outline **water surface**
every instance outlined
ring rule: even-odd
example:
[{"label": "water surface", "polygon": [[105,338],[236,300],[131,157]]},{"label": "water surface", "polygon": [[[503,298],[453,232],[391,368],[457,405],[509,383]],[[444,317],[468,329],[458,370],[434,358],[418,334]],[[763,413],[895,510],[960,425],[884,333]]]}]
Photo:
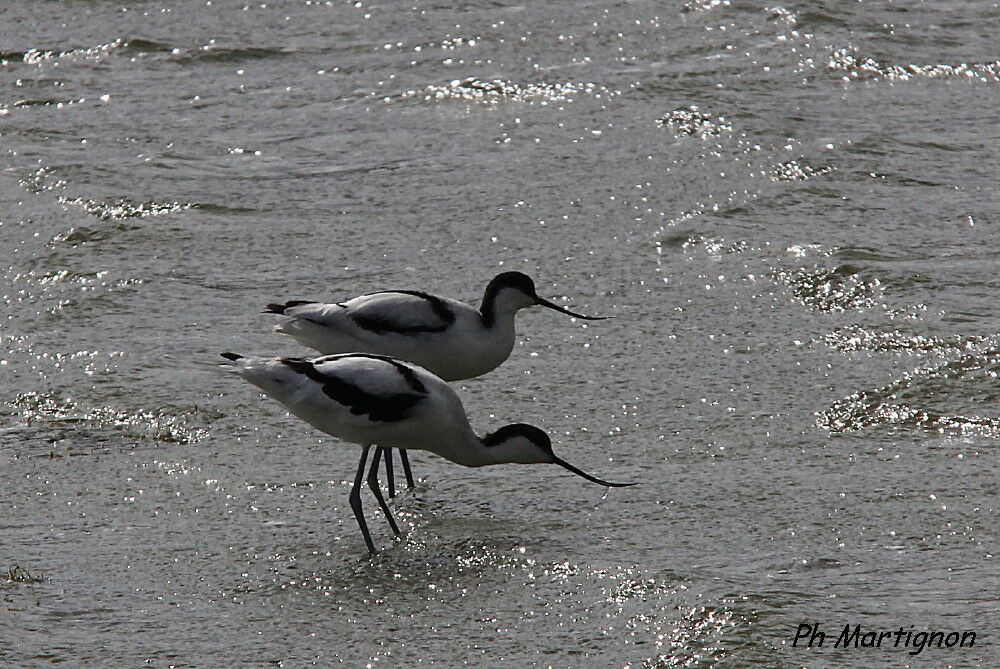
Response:
[{"label": "water surface", "polygon": [[[304,0],[93,3],[7,3],[0,11],[0,300],[0,461],[5,485],[0,564],[21,566],[0,579],[0,661],[15,667],[63,663],[97,666],[506,666],[569,667],[995,665],[998,604],[997,444],[1000,437],[1000,317],[997,312],[1000,145],[1000,12],[986,2],[757,3],[720,1],[597,3],[387,3]],[[478,303],[487,280],[504,269],[529,272],[543,295],[615,320],[585,324],[539,309],[519,315],[519,341],[509,361],[486,377],[456,384],[479,431],[527,421],[552,433],[557,454],[600,476],[646,484],[608,492],[549,467],[462,468],[425,454],[412,455],[420,486],[394,503],[408,535],[395,543],[370,504],[380,555],[368,560],[347,497],[359,450],[322,437],[214,366],[220,351],[298,355],[303,351],[274,333],[264,303],[286,299],[340,299],[380,288],[418,288]],[[976,647],[945,650],[791,648],[800,622],[978,632]]]}]

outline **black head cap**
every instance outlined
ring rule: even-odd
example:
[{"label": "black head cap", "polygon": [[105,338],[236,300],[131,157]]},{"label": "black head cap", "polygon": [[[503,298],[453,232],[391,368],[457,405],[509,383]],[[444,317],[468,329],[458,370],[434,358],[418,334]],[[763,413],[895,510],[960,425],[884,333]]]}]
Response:
[{"label": "black head cap", "polygon": [[521,272],[513,271],[499,274],[492,279],[487,288],[487,292],[496,292],[503,288],[512,288],[517,289],[532,297],[536,297],[536,289],[533,280],[527,275]]},{"label": "black head cap", "polygon": [[577,313],[556,304],[537,295],[536,289],[533,280],[525,274],[516,271],[501,273],[492,279],[485,292],[481,310],[486,326],[492,326],[495,314],[494,309],[494,302],[499,292],[505,288],[512,288],[521,292],[534,301],[535,304],[584,320],[602,320],[608,317],[592,317]]},{"label": "black head cap", "polygon": [[636,483],[617,483],[609,482],[591,475],[563,460],[554,454],[549,436],[541,429],[527,424],[519,423],[504,426],[494,432],[487,435],[483,438],[484,445],[488,447],[495,446],[512,438],[522,437],[526,439],[550,458],[547,462],[558,465],[587,480],[609,487],[628,487]]},{"label": "black head cap", "polygon": [[518,437],[522,437],[528,440],[545,452],[549,454],[553,454],[551,441],[548,435],[542,430],[534,426],[522,423],[506,425],[487,435],[483,439],[484,444],[489,447],[503,442],[511,438]]}]

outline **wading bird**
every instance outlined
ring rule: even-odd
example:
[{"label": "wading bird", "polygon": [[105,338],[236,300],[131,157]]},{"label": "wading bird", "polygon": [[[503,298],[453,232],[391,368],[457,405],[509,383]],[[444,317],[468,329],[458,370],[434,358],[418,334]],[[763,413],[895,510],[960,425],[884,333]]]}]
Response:
[{"label": "wading bird", "polygon": [[534,464],[556,464],[592,482],[611,487],[635,485],[631,483],[611,483],[592,476],[561,459],[553,453],[549,437],[541,429],[525,424],[508,425],[480,438],[470,425],[462,404],[454,390],[440,378],[414,364],[380,355],[360,353],[328,355],[310,359],[296,358],[251,358],[232,353],[222,353],[229,362],[222,364],[285,406],[290,412],[324,433],[362,446],[362,454],[349,500],[369,550],[375,551],[361,505],[360,492],[371,445],[378,444],[366,480],[395,535],[400,533],[378,486],[378,467],[383,451],[390,448],[427,450],[458,464],[470,467],[509,463]]},{"label": "wading bird", "polygon": [[[275,330],[324,355],[354,352],[364,352],[387,356],[414,363],[447,381],[465,379],[483,375],[499,366],[510,356],[515,340],[515,313],[521,309],[539,305],[584,320],[602,320],[607,317],[591,317],[573,312],[538,296],[532,278],[520,272],[505,272],[494,277],[487,286],[479,309],[452,299],[409,290],[384,291],[362,295],[343,302],[325,303],[298,300],[268,304],[264,312],[290,316],[290,320],[276,326]],[[389,449],[385,454],[387,479],[390,496],[395,494],[391,454]],[[413,478],[405,450],[399,450],[408,486],[413,487]]]}]

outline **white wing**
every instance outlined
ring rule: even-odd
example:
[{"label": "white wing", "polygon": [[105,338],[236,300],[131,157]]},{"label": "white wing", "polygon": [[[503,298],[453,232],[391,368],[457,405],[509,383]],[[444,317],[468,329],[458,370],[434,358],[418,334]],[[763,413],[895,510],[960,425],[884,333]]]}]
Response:
[{"label": "white wing", "polygon": [[359,296],[343,303],[330,304],[303,302],[290,302],[283,305],[269,305],[269,310],[325,326],[341,325],[345,317],[350,319],[358,328],[377,333],[384,332],[406,334],[443,331],[454,323],[456,316],[452,301],[416,291],[386,291]]},{"label": "white wing", "polygon": [[312,359],[294,358],[248,358],[232,354],[224,355],[233,362],[226,366],[283,404],[295,414],[324,430],[332,423],[344,428],[370,428],[376,425],[405,421],[419,411],[418,406],[428,397],[429,389],[420,377],[431,380],[424,371],[393,359],[382,356],[352,353],[327,356]]},{"label": "white wing", "polygon": [[302,381],[311,383],[326,397],[347,410],[351,415],[360,417],[372,422],[395,422],[405,420],[411,416],[415,408],[428,395],[428,389],[410,366],[387,357],[365,354],[342,354],[311,359],[286,358],[281,361],[283,365],[302,377]]}]

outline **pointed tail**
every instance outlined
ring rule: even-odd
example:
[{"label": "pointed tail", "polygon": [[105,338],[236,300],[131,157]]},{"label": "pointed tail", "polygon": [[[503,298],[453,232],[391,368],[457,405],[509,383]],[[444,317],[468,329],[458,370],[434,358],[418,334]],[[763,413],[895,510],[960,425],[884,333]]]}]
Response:
[{"label": "pointed tail", "polygon": [[287,309],[305,304],[310,304],[314,302],[303,300],[293,300],[283,303],[268,303],[262,313],[284,314]]},{"label": "pointed tail", "polygon": [[225,352],[220,354],[224,358],[226,358],[227,362],[220,363],[220,366],[223,370],[236,373],[242,376],[247,367],[247,364],[251,362],[250,359],[242,355],[230,352]]}]

